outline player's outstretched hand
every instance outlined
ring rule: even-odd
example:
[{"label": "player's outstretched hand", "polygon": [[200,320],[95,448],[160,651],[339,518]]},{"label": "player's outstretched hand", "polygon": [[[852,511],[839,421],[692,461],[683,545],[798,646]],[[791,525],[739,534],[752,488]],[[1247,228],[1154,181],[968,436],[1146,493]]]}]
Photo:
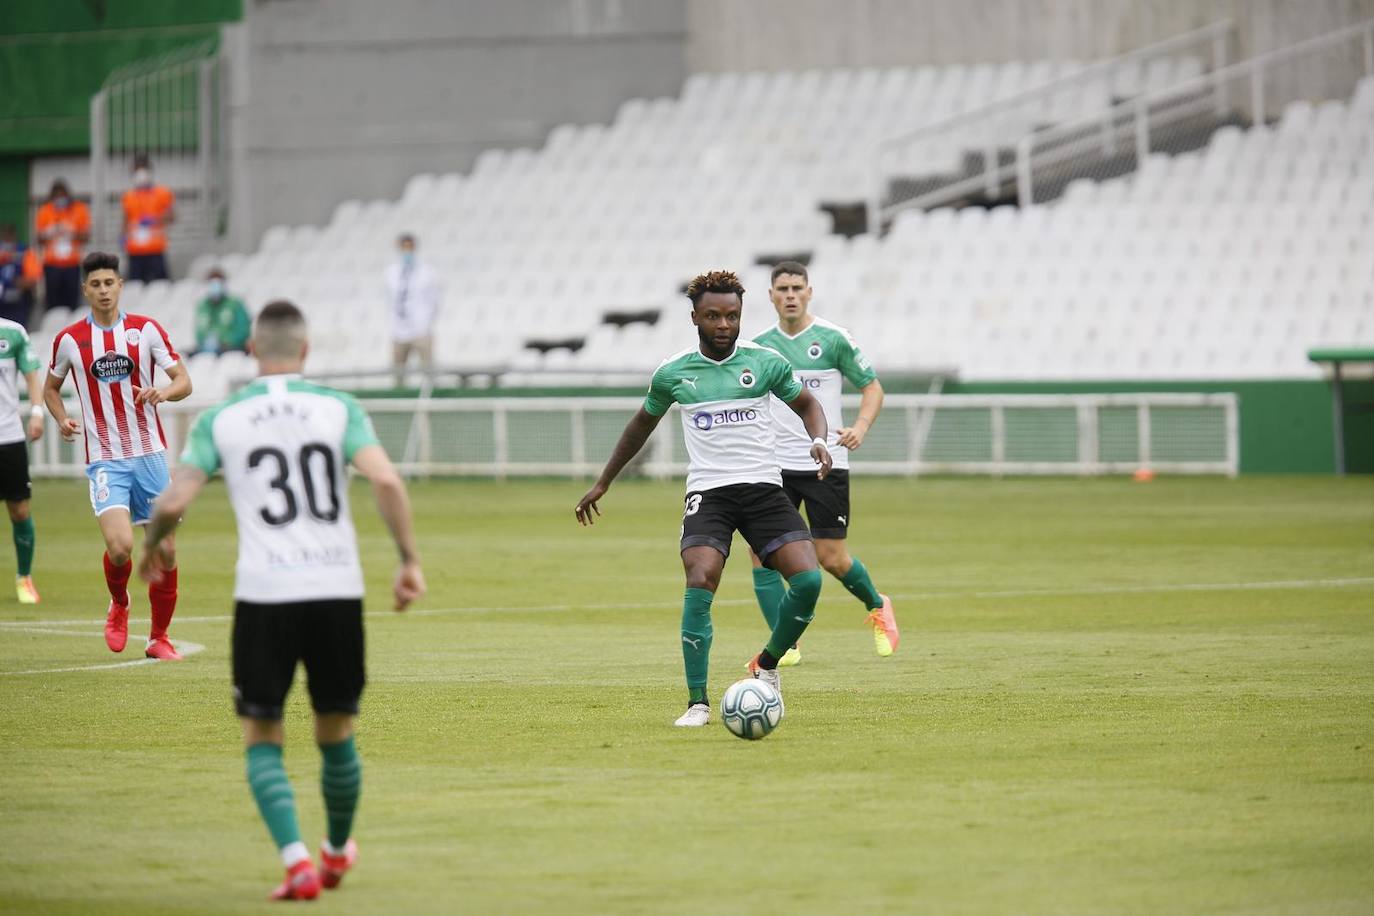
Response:
[{"label": "player's outstretched hand", "polygon": [[606,486],[598,482],[585,494],[575,507],[575,516],[580,525],[586,526],[594,524],[594,517],[601,514],[597,503],[607,490]]},{"label": "player's outstretched hand", "polygon": [[824,445],[815,442],[810,450],[810,454],[818,466],[817,479],[822,481],[829,473],[833,464],[833,459],[828,450]]},{"label": "player's outstretched hand", "polygon": [[408,605],[422,596],[427,591],[422,570],[418,562],[412,561],[401,565],[397,572],[393,586],[394,610],[398,612],[404,611]]},{"label": "player's outstretched hand", "polygon": [[864,441],[865,433],[856,426],[844,427],[837,430],[838,438],[838,444],[850,450],[858,449]]},{"label": "player's outstretched hand", "polygon": [[68,417],[63,420],[59,425],[60,432],[64,440],[69,442],[74,441],[77,435],[80,431],[80,425],[75,419]]},{"label": "player's outstretched hand", "polygon": [[136,386],[131,386],[134,393],[135,400],[135,404],[140,406],[148,404],[156,405],[167,400],[166,395],[160,390],[152,386],[142,387]]},{"label": "player's outstretched hand", "polygon": [[138,575],[142,580],[151,584],[162,581],[165,570],[170,567],[167,544],[163,543],[154,548],[144,550],[138,566]]}]

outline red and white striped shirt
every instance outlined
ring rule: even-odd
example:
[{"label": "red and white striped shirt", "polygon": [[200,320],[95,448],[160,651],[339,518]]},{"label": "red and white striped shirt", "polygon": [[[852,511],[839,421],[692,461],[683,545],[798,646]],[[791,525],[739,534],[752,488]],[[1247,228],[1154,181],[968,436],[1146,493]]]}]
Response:
[{"label": "red and white striped shirt", "polygon": [[154,404],[134,405],[134,389],[153,386],[155,366],[166,370],[181,360],[164,329],[151,317],[121,313],[113,328],[102,328],[89,316],[63,329],[54,340],[50,373],[62,379],[72,370],[82,409],[87,462],[143,456],[163,451],[167,442]]}]

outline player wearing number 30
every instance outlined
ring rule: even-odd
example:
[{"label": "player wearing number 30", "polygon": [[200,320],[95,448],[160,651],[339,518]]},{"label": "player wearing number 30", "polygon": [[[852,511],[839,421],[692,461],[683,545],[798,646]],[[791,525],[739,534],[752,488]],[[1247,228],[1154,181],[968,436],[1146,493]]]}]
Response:
[{"label": "player wearing number 30", "polygon": [[[64,439],[72,442],[83,428],[90,498],[105,543],[104,574],[111,599],[106,613],[105,638],[111,651],[121,652],[127,643],[129,599],[127,587],[132,568],[133,526],[146,524],[153,501],[167,484],[166,444],[156,405],[186,398],[192,391],[191,379],[164,330],[154,319],[120,311],[121,282],[117,255],[93,251],[82,261],[82,291],[91,309],[89,316],[63,329],[54,340],[52,360],[42,396]],[[167,635],[179,595],[173,548],[167,545],[168,575],[149,589],[151,627],[145,655],[162,660],[181,659]],[[66,414],[60,390],[69,372],[73,376],[83,418],[80,424]],[[155,370],[161,368],[171,381],[165,388],[155,388]]]},{"label": "player wearing number 30", "polygon": [[[393,590],[396,610],[402,610],[425,591],[405,488],[359,404],[348,395],[304,381],[299,376],[307,350],[305,318],[292,303],[279,301],[267,304],[257,318],[250,349],[258,361],[260,377],[197,419],[169,488],[156,504],[139,575],[155,583],[163,574],[164,544],[209,476],[222,470],[237,520],[239,550],[235,577],[232,664],[236,710],[242,721],[250,788],[288,872],[285,880],[272,896],[277,899],[311,899],[324,887],[335,887],[356,859],[357,846],[349,837],[361,785],[361,766],[352,735],[365,679],[362,599],[364,586],[347,494],[349,462],[372,484],[379,508],[401,555]],[[282,764],[283,707],[298,661],[304,663],[323,765],[321,779],[329,830],[321,849],[322,873],[317,872],[299,832],[292,789]]]},{"label": "player wearing number 30", "polygon": [[[675,725],[694,728],[708,724],[707,672],[713,631],[710,610],[736,529],[765,566],[785,577],[789,585],[766,647],[747,664],[751,674],[779,689],[777,662],[811,622],[822,583],[810,532],[783,490],[770,415],[773,409],[795,411],[812,439],[808,454],[823,479],[831,467],[824,411],[793,376],[791,366],[774,350],[738,339],[744,289],[733,272],[718,271],[696,277],[687,289],[699,345],[666,360],[655,371],[643,406],[629,422],[596,484],[579,502],[574,511],[579,524],[592,524],[599,502],[621,469],[637,454],[674,401],[680,405],[689,466],[680,551],[686,577],[681,633],[689,705]],[[770,395],[776,395],[786,407],[770,407]]]}]

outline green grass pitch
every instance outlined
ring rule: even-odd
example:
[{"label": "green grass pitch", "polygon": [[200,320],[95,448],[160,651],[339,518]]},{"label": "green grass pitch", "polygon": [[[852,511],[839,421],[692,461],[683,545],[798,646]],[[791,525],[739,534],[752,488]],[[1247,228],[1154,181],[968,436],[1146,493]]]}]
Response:
[{"label": "green grass pitch", "polygon": [[[578,529],[571,511],[584,486],[573,482],[420,482],[412,487],[431,593],[411,615],[391,615],[385,603],[393,556],[365,489],[353,491],[368,577],[370,682],[359,730],[366,778],[357,828],[360,866],[314,908],[335,913],[1127,912],[1368,913],[1374,910],[1374,479],[1108,480],[885,480],[857,478],[852,547],[895,601],[905,640],[894,658],[876,658],[857,603],[828,577],[801,667],[783,672],[788,717],[766,741],[740,742],[718,724],[690,733],[669,727],[685,702],[678,643],[680,484],[624,481],[610,491],[595,529]],[[221,485],[206,491],[182,530],[182,599],[172,635],[207,647],[183,663],[54,672],[136,658],[141,640],[116,659],[99,638],[105,600],[97,532],[80,482],[40,481],[36,491],[38,608],[0,599],[0,910],[9,913],[256,913],[281,870],[248,792],[228,684],[228,618],[236,536]],[[711,692],[715,701],[765,639],[740,546],[718,595]],[[309,739],[307,702],[300,682],[289,701],[287,758],[308,843],[324,834],[317,754]],[[131,632],[146,634],[146,591],[136,588]]]}]

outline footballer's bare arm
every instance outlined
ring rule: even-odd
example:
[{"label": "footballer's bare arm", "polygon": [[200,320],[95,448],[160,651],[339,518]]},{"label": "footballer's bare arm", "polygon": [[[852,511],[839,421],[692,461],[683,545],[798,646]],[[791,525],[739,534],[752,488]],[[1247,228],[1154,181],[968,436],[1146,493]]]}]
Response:
[{"label": "footballer's bare arm", "polygon": [[576,505],[575,516],[580,525],[592,525],[595,517],[601,515],[597,502],[607,491],[613,481],[627,463],[637,455],[662,418],[651,413],[641,407],[627,424],[599,478]]}]

